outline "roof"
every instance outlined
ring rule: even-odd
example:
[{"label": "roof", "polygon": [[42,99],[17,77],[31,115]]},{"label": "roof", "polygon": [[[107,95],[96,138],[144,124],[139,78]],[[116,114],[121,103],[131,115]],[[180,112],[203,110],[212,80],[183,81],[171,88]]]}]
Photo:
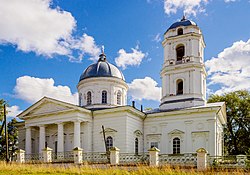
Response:
[{"label": "roof", "polygon": [[174,23],[169,27],[167,31],[169,31],[171,29],[178,28],[176,27],[183,26],[189,26],[194,25],[192,26],[196,26],[198,25],[194,22],[185,18],[185,16],[179,21]]},{"label": "roof", "polygon": [[197,109],[208,108],[215,107],[219,107],[223,106],[225,102],[218,102],[214,103],[206,103],[205,105],[201,106],[196,106],[188,108],[178,108],[165,110],[161,110],[158,108],[147,111],[145,111],[146,114],[150,114],[157,113],[166,112],[177,111],[189,109]]},{"label": "roof", "polygon": [[89,78],[96,77],[113,77],[121,79],[125,81],[125,79],[122,73],[117,67],[110,63],[106,60],[106,55],[103,53],[102,53],[99,58],[98,62],[91,65],[87,68],[84,71],[81,75],[80,78],[79,82],[82,80]]}]

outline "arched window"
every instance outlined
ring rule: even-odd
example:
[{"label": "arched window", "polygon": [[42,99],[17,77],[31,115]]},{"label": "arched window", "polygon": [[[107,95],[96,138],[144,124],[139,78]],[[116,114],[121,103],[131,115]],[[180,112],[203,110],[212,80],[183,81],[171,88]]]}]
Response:
[{"label": "arched window", "polygon": [[118,91],[117,96],[117,105],[121,105],[121,93],[122,92]]},{"label": "arched window", "polygon": [[107,102],[107,91],[103,90],[105,91],[102,91],[102,104],[106,104]]},{"label": "arched window", "polygon": [[185,54],[185,47],[182,45],[181,45],[177,47],[176,50],[177,61],[181,61],[183,58]]},{"label": "arched window", "polygon": [[91,92],[89,90],[87,93],[87,105],[91,105],[92,103],[92,99]]},{"label": "arched window", "polygon": [[178,35],[183,35],[183,29],[181,28],[179,28],[177,32]]},{"label": "arched window", "polygon": [[107,148],[108,150],[113,147],[113,138],[110,136],[108,136],[106,140]]},{"label": "arched window", "polygon": [[139,149],[139,142],[138,138],[135,138],[135,155],[138,155]]},{"label": "arched window", "polygon": [[177,85],[176,83],[177,90],[176,94],[178,95],[182,95],[183,93],[183,80],[179,79],[178,81],[177,79]]},{"label": "arched window", "polygon": [[82,106],[82,93],[79,93],[79,106]]},{"label": "arched window", "polygon": [[176,136],[173,140],[173,154],[180,154],[180,139],[177,137]]}]

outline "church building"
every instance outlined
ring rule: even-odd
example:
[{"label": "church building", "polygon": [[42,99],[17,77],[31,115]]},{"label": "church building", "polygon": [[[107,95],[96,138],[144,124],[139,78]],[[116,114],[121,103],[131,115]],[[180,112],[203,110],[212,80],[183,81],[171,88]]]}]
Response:
[{"label": "church building", "polygon": [[[137,109],[133,106],[127,105],[127,98],[128,86],[122,73],[117,67],[108,62],[104,51],[101,53],[97,62],[87,67],[82,74],[77,85],[79,97],[79,105],[71,104],[55,99],[44,97],[17,116],[24,121],[18,125],[19,135],[19,148],[24,149],[27,154],[38,154],[46,147],[52,148],[54,153],[61,153],[71,151],[76,147],[81,147],[86,153],[106,152],[105,148],[118,147],[121,153],[131,153],[136,155],[148,152],[148,148],[156,147],[160,150],[160,154],[176,154],[195,153],[198,148],[205,148],[211,156],[218,156],[223,154],[223,126],[226,122],[226,110],[225,103],[221,102],[217,103],[206,103],[206,77],[207,75],[204,63],[204,51],[205,45],[202,33],[198,26],[194,22],[183,17],[180,21],[173,23],[164,34],[164,38],[162,42],[164,53],[163,64],[160,75],[162,80],[162,95],[159,108],[148,111],[142,111]],[[105,132],[106,146],[103,136]]]}]

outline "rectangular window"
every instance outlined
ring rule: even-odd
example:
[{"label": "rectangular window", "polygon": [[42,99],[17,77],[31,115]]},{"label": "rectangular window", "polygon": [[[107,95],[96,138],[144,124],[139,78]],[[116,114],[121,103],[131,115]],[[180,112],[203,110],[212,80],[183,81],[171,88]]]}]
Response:
[{"label": "rectangular window", "polygon": [[150,144],[150,148],[156,147],[157,149],[158,147],[158,142],[151,142]]}]

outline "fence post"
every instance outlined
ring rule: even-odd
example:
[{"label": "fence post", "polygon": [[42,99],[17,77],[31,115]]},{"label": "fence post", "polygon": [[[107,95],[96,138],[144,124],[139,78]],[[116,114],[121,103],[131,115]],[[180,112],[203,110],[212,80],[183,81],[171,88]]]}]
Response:
[{"label": "fence post", "polygon": [[52,162],[52,149],[48,147],[47,147],[42,150],[43,158],[43,162],[49,163],[47,162]]},{"label": "fence post", "polygon": [[111,149],[110,147],[110,161],[111,165],[118,165],[119,163],[119,151],[120,149],[116,147],[112,147]]},{"label": "fence post", "polygon": [[197,153],[197,170],[206,170],[207,166],[207,152],[204,148],[200,148],[196,151]]},{"label": "fence post", "polygon": [[81,164],[83,160],[82,161],[83,157],[82,159],[83,155],[82,153],[83,151],[84,150],[78,147],[76,147],[73,149],[74,157],[74,163],[77,164]]},{"label": "fence post", "polygon": [[154,147],[152,148],[151,148],[147,151],[149,151],[149,165],[152,166],[158,166],[159,164],[159,154],[160,150],[155,147]]},{"label": "fence post", "polygon": [[246,164],[247,156],[245,155],[237,155],[236,158],[237,158],[237,162],[239,166],[245,166]]},{"label": "fence post", "polygon": [[25,163],[25,151],[21,149],[20,149],[16,151],[17,155],[17,162],[20,163]]}]

